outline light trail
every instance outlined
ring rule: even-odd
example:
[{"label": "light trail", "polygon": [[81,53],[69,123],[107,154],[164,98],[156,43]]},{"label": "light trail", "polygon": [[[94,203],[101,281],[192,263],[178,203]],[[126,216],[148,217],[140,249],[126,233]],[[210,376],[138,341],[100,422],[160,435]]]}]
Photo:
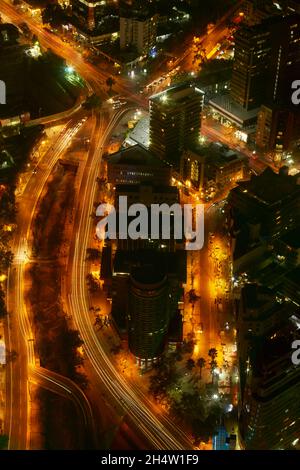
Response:
[{"label": "light trail", "polygon": [[[10,389],[8,410],[8,423],[6,422],[9,438],[8,449],[25,449],[29,448],[30,430],[28,425],[30,409],[29,391],[27,386],[29,371],[36,367],[36,359],[34,347],[34,337],[25,302],[25,288],[24,284],[26,263],[30,260],[29,245],[31,226],[39,199],[50,175],[54,167],[82,125],[81,121],[70,120],[64,127],[56,142],[41,159],[37,176],[32,174],[24,189],[24,192],[19,202],[19,219],[11,250],[17,254],[8,272],[7,290],[6,294],[7,306],[9,312],[7,334],[9,350],[19,350],[20,371],[17,375],[19,380],[15,379],[14,367],[11,361],[9,367]],[[19,397],[18,404],[14,398],[15,394]],[[10,334],[13,328],[14,334]],[[13,318],[11,312],[14,312]]]},{"label": "light trail", "polygon": [[192,443],[172,421],[165,417],[158,418],[153,411],[153,404],[141,393],[137,393],[137,387],[133,392],[132,385],[128,384],[115,368],[96,335],[90,320],[87,294],[86,289],[86,280],[87,268],[85,262],[86,252],[93,228],[93,223],[90,215],[93,211],[93,206],[97,187],[96,178],[99,174],[103,147],[107,139],[119,120],[128,110],[122,110],[115,114],[99,140],[94,152],[80,200],[80,205],[76,227],[73,258],[69,260],[72,284],[70,293],[68,297],[69,311],[73,318],[83,340],[85,352],[99,377],[114,400],[128,412],[132,420],[137,427],[146,437],[156,449],[180,450],[193,448]]}]

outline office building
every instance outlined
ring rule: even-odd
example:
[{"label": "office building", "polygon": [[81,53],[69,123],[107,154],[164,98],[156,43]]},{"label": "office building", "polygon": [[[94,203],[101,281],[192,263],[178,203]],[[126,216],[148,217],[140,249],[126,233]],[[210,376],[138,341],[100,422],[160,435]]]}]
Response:
[{"label": "office building", "polygon": [[238,30],[235,37],[235,51],[231,84],[231,96],[232,100],[247,110],[258,108],[262,103],[265,96],[266,84],[268,73],[268,65],[271,52],[270,33],[264,26],[259,25],[255,27],[244,27]]},{"label": "office building", "polygon": [[145,362],[146,368],[148,362],[156,362],[163,350],[169,323],[168,292],[167,277],[152,264],[147,266],[143,265],[134,269],[130,276],[130,288],[128,312],[128,334],[129,348],[141,365]]},{"label": "office building", "polygon": [[184,150],[181,158],[180,173],[181,177],[186,181],[190,181],[193,186],[201,191],[206,192],[211,188],[217,190],[230,185],[244,177],[245,159],[243,156],[223,145],[218,143],[212,143],[207,146],[202,146],[198,145],[197,147]]},{"label": "office building", "polygon": [[[151,240],[151,213],[150,209],[152,204],[166,204],[168,208],[175,204],[179,204],[179,192],[177,187],[171,186],[158,186],[146,181],[139,184],[122,184],[116,186],[115,195],[115,205],[118,215],[119,213],[119,196],[127,196],[127,204],[129,208],[133,204],[142,204],[148,208],[148,232],[146,238],[141,238],[134,240],[129,237],[122,239],[119,235],[119,231],[117,226],[118,239],[117,244],[119,249],[133,250],[147,248],[165,249],[173,252],[177,247],[182,245],[183,241],[181,240],[174,240],[174,217],[170,216],[170,239],[163,239],[161,232],[159,240]],[[128,223],[135,218],[128,217]]]},{"label": "office building", "polygon": [[272,0],[244,0],[241,6],[242,10],[244,14],[244,21],[247,25],[251,26],[256,25],[260,23],[265,19],[273,16],[282,14],[282,8],[279,4],[281,1],[277,2],[277,7]]},{"label": "office building", "polygon": [[175,167],[179,169],[180,163],[180,158],[182,151],[190,145],[198,145],[201,122],[201,114],[203,106],[203,94],[199,89],[194,86],[184,84],[179,86],[171,88],[150,98],[150,144],[149,149],[160,158],[169,162]]},{"label": "office building", "polygon": [[272,50],[270,56],[268,81],[265,85],[267,102],[272,102],[283,105],[288,105],[291,101],[291,86],[293,81],[299,76],[300,70],[300,14],[293,14],[282,17],[278,16],[269,20],[265,23],[265,27],[269,29],[271,37]]},{"label": "office building", "polygon": [[186,280],[186,251],[173,253],[151,249],[130,251],[119,250],[115,253],[112,283],[112,316],[115,327],[123,338],[128,338],[129,348],[136,358],[140,367],[149,367],[159,357],[168,341],[174,342],[175,337],[177,342],[182,340],[182,321],[179,311],[182,301],[183,291],[182,287]]},{"label": "office building", "polygon": [[114,4],[114,0],[88,0],[90,1],[82,0],[72,0],[72,13],[77,19],[79,24],[83,30],[94,31],[101,22],[106,13],[106,8]]},{"label": "office building", "polygon": [[272,153],[275,159],[281,159],[282,155],[282,152],[290,150],[294,141],[300,137],[300,113],[294,108],[284,108],[274,104],[262,105],[259,111],[256,132],[256,145],[262,150]]},{"label": "office building", "polygon": [[300,368],[294,365],[291,360],[292,348],[293,341],[300,338],[300,321],[299,308],[289,302],[277,302],[271,292],[264,288],[249,284],[242,289],[237,325],[237,334],[240,381],[239,439],[243,448],[247,450],[276,450],[293,449],[299,443],[300,423],[300,406],[299,402]]},{"label": "office building", "polygon": [[247,243],[247,237],[245,231],[249,231],[251,226],[258,227],[259,236],[265,239],[279,238],[283,234],[296,227],[300,224],[300,184],[299,177],[288,175],[285,168],[282,168],[278,174],[274,172],[268,167],[263,173],[257,176],[253,175],[249,181],[244,181],[238,182],[237,186],[230,191],[228,201],[233,213],[234,223],[243,240]]},{"label": "office building", "polygon": [[109,155],[107,159],[107,174],[108,182],[114,185],[121,184],[138,184],[147,181],[154,181],[157,186],[168,186],[171,182],[171,167],[140,145],[136,145],[124,149],[114,154]]},{"label": "office building", "polygon": [[244,27],[237,31],[236,36],[235,52],[231,85],[231,96],[233,100],[247,110],[256,108],[265,103],[290,104],[291,96],[291,84],[300,71],[300,14],[280,15],[266,19],[261,24],[251,27]]},{"label": "office building", "polygon": [[157,15],[152,15],[138,11],[128,9],[126,13],[121,12],[120,21],[120,46],[121,50],[130,48],[134,48],[139,55],[147,54],[156,44],[157,26]]}]

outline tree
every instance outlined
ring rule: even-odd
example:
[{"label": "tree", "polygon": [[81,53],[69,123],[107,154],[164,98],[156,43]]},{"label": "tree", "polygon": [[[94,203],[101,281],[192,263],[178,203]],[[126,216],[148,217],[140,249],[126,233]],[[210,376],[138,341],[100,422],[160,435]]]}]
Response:
[{"label": "tree", "polygon": [[210,369],[212,377],[212,383],[214,382],[215,372],[215,370],[218,366],[217,362],[213,359],[210,363],[210,368],[212,369]]},{"label": "tree", "polygon": [[192,354],[194,347],[195,343],[192,339],[188,341],[184,340],[183,343],[182,349],[183,353],[185,353]]},{"label": "tree", "polygon": [[7,435],[3,434],[0,434],[0,450],[7,449],[9,439]]},{"label": "tree", "polygon": [[43,24],[49,24],[53,27],[55,28],[60,26],[65,22],[66,18],[65,12],[64,11],[62,7],[58,4],[50,4],[46,6],[46,7],[42,12],[42,18]]},{"label": "tree", "polygon": [[200,299],[200,296],[197,295],[195,291],[195,289],[191,289],[188,294],[189,296],[189,303],[194,304]]},{"label": "tree", "polygon": [[7,313],[5,301],[5,294],[1,287],[0,288],[0,318],[2,318],[7,315]]},{"label": "tree", "polygon": [[108,77],[106,81],[106,85],[108,86],[109,90],[110,94],[111,93],[113,85],[116,83],[115,79],[112,77]]},{"label": "tree", "polygon": [[101,257],[101,251],[95,248],[88,248],[87,251],[87,260],[94,261],[100,261]]},{"label": "tree", "polygon": [[13,260],[14,256],[12,252],[10,251],[0,251],[0,260],[1,258],[0,265],[0,269],[5,270],[9,268]]},{"label": "tree", "polygon": [[210,348],[208,352],[208,354],[212,359],[213,361],[216,358],[218,353],[217,352],[216,348]]},{"label": "tree", "polygon": [[192,370],[195,366],[195,361],[191,358],[189,358],[186,363],[186,366],[188,370]]},{"label": "tree", "polygon": [[199,367],[200,371],[200,380],[202,377],[202,370],[205,366],[206,362],[206,360],[202,357],[198,359],[197,362],[197,366]]}]

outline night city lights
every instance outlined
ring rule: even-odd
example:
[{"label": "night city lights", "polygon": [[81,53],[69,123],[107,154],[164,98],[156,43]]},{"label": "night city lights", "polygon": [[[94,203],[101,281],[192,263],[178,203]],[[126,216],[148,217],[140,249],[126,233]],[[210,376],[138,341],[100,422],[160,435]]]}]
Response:
[{"label": "night city lights", "polygon": [[300,448],[300,0],[0,0],[0,464],[72,464],[134,468],[147,465],[211,465],[221,454],[224,465],[251,463],[269,464],[274,454],[254,451],[276,451],[275,463],[282,466],[296,459]]}]

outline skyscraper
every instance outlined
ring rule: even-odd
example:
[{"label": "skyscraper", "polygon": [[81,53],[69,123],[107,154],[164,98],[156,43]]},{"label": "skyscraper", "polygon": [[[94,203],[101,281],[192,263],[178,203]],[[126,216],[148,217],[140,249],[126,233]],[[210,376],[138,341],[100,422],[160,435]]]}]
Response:
[{"label": "skyscraper", "polygon": [[233,100],[244,108],[248,110],[254,109],[260,106],[265,95],[265,91],[268,68],[268,63],[271,50],[270,37],[270,32],[260,25],[252,28],[246,27],[242,28],[237,32],[236,37],[235,52],[231,85],[231,96]]},{"label": "skyscraper", "polygon": [[142,366],[145,363],[146,368],[148,362],[155,362],[163,351],[165,339],[169,324],[168,285],[166,275],[154,265],[143,265],[143,264],[133,270],[130,277],[130,288],[128,314],[128,332],[129,348]]},{"label": "skyscraper", "polygon": [[265,27],[269,29],[272,48],[270,56],[268,80],[266,88],[266,97],[268,101],[286,105],[291,103],[291,85],[294,80],[299,78],[300,74],[300,14],[292,14],[284,17],[278,16],[269,20],[265,23]]},{"label": "skyscraper", "polygon": [[88,29],[89,31],[93,31],[96,27],[105,13],[105,8],[111,4],[115,4],[113,0],[89,0],[88,2],[84,0],[72,0],[72,11],[74,16],[78,18],[79,23],[84,29]]},{"label": "skyscraper", "polygon": [[236,34],[235,54],[231,84],[231,95],[234,101],[240,104],[246,109],[252,109],[259,106],[263,103],[275,102],[279,103],[290,101],[291,89],[291,83],[300,71],[300,16],[296,14],[284,16],[276,16],[267,19],[260,24],[252,27],[243,27]]},{"label": "skyscraper", "polygon": [[280,107],[279,105],[269,104],[271,105],[262,105],[259,111],[256,134],[256,145],[263,150],[270,150],[274,151],[274,156],[279,155],[284,151],[286,151],[291,147],[291,142],[299,137],[300,119],[300,114],[296,109]]},{"label": "skyscraper", "polygon": [[277,302],[271,292],[264,288],[248,284],[242,291],[237,327],[238,352],[240,372],[240,407],[239,426],[240,442],[245,449],[254,450],[288,449],[292,448],[299,442],[300,424],[300,405],[299,401],[300,369],[292,363],[291,356],[293,351],[291,346],[294,340],[300,337],[300,323],[299,308],[290,302]]},{"label": "skyscraper", "polygon": [[181,154],[184,148],[198,143],[201,123],[201,114],[203,106],[203,92],[194,86],[183,84],[182,85],[171,88],[150,98],[150,150],[164,160],[168,161],[177,168],[179,168]]}]

